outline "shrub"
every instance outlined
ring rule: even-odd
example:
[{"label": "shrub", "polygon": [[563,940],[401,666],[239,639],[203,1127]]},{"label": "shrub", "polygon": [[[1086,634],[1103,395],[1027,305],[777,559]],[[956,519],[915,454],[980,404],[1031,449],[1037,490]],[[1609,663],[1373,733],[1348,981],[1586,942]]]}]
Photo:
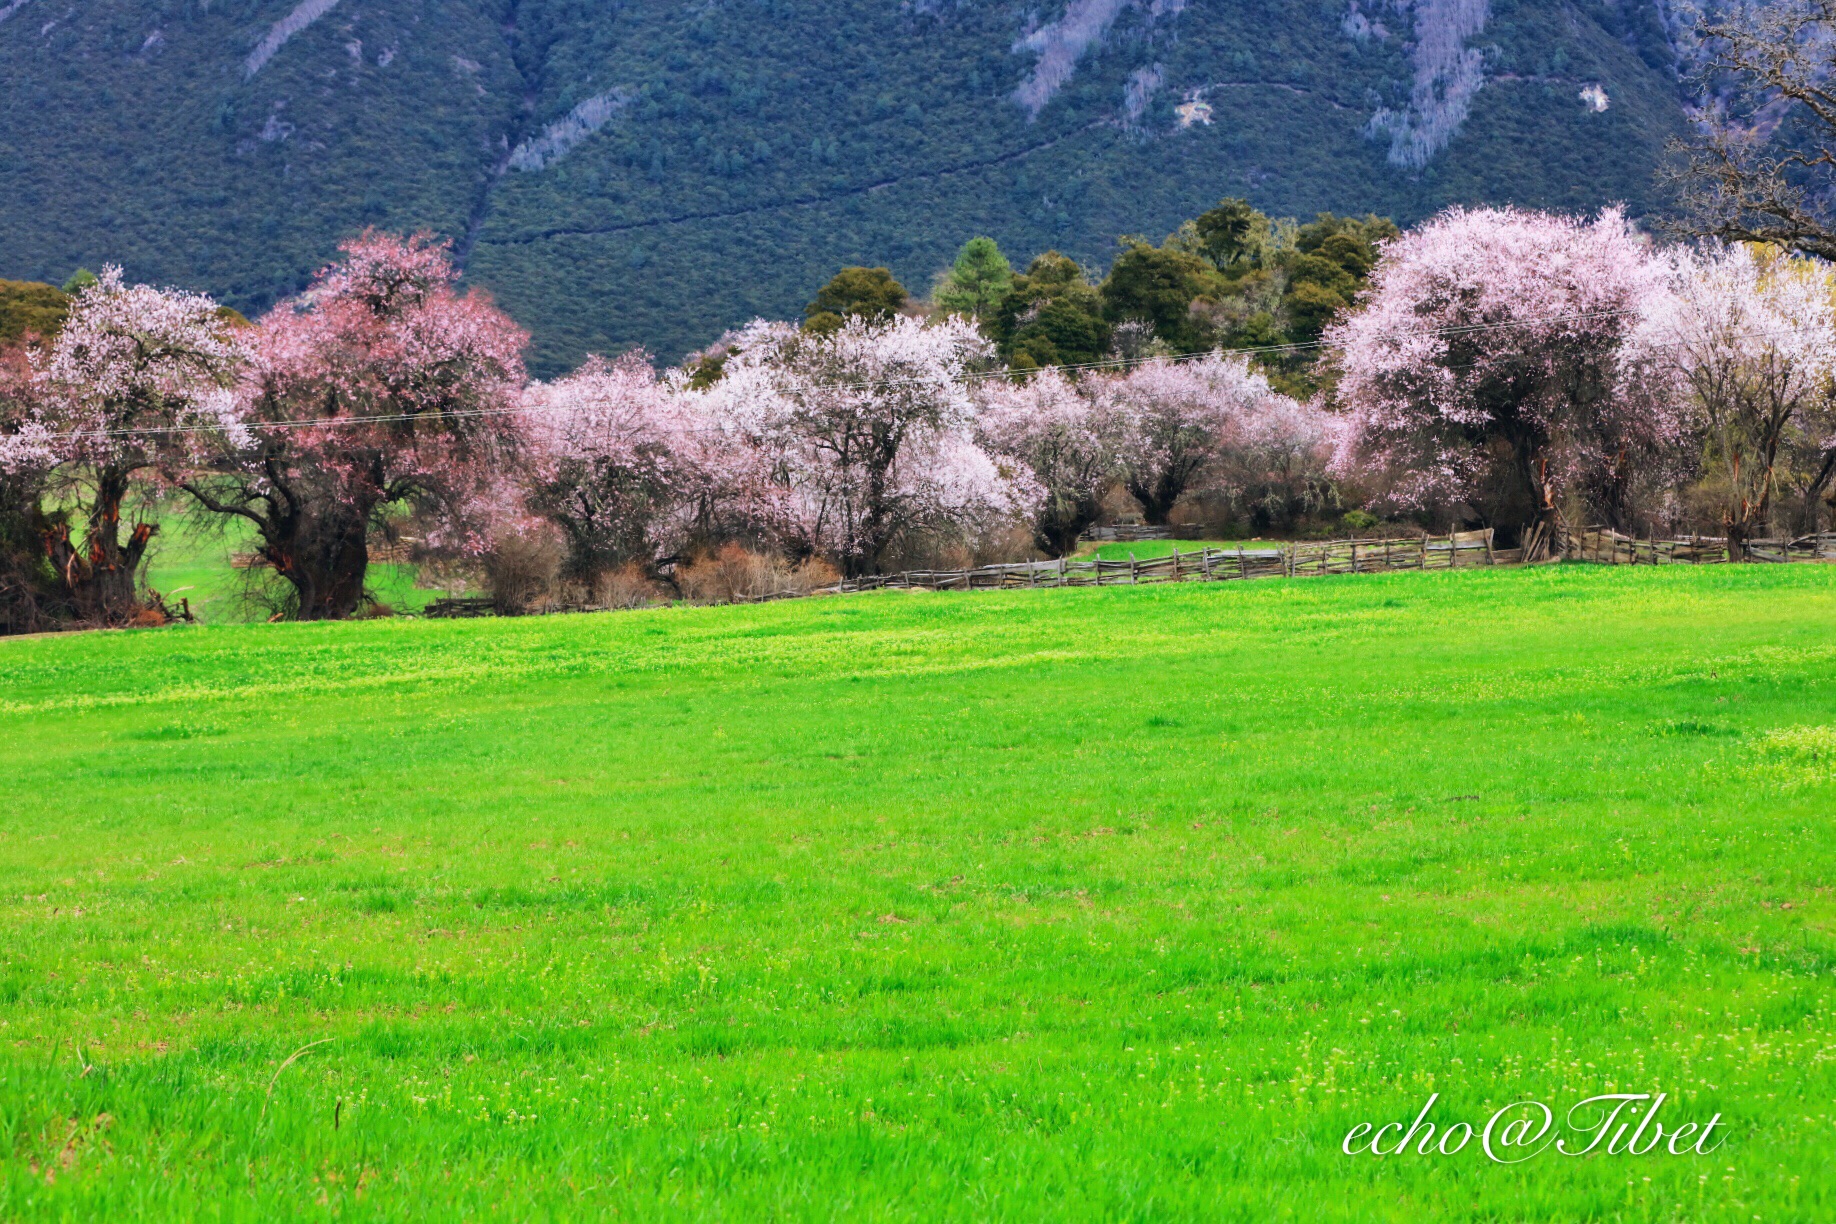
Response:
[{"label": "shrub", "polygon": [[730,544],[677,570],[676,582],[686,600],[699,604],[751,602],[783,595],[804,595],[839,581],[839,573],[823,560],[812,558],[794,565],[779,557],[749,551],[736,544]]}]

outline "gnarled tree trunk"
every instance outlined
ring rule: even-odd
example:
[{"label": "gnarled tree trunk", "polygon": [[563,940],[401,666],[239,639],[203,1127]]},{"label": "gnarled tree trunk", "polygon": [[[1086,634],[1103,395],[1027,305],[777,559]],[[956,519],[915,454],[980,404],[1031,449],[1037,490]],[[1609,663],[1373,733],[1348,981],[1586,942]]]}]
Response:
[{"label": "gnarled tree trunk", "polygon": [[131,474],[123,469],[100,472],[87,528],[80,546],[74,541],[68,523],[47,524],[42,534],[46,553],[79,620],[98,625],[126,625],[147,607],[140,584],[141,568],[156,525],[144,522],[136,523],[124,541],[121,537],[121,514]]}]

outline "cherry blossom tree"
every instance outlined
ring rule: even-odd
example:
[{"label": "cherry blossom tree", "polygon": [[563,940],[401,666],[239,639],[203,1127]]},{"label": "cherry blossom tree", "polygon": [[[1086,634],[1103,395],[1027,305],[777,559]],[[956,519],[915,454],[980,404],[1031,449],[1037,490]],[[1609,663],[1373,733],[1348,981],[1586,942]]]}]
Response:
[{"label": "cherry blossom tree", "polygon": [[902,316],[884,320],[850,318],[833,331],[818,335],[783,324],[759,322],[739,333],[720,380],[708,389],[710,415],[762,456],[772,485],[781,491],[779,528],[794,552],[829,555],[851,576],[872,572],[884,563],[897,543],[928,531],[975,529],[991,519],[1022,514],[1033,482],[1018,466],[997,464],[974,440],[969,377],[988,362],[992,351],[972,325],[955,316],[930,326]]},{"label": "cherry blossom tree", "polygon": [[1116,472],[1118,439],[1115,424],[1099,403],[1055,369],[1047,368],[1025,381],[987,379],[977,389],[977,434],[988,453],[1024,464],[1039,488],[1029,514],[1036,545],[1049,557],[1065,557],[1101,513],[1101,501]]},{"label": "cherry blossom tree", "polygon": [[1832,379],[1836,377],[1836,309],[1830,275],[1822,265],[1788,257],[1773,247],[1709,247],[1699,251],[1680,249],[1667,256],[1672,292],[1650,301],[1639,339],[1671,369],[1687,391],[1688,423],[1704,443],[1704,457],[1716,473],[1722,499],[1721,518],[1732,549],[1739,556],[1747,539],[1766,529],[1783,468],[1795,454],[1806,454],[1815,473],[1810,490],[1813,496],[1827,486],[1836,467],[1836,415],[1832,411]]},{"label": "cherry blossom tree", "polygon": [[1339,472],[1373,472],[1385,483],[1385,499],[1396,508],[1450,513],[1512,530],[1542,518],[1560,535],[1566,529],[1558,507],[1569,498],[1613,526],[1630,526],[1641,493],[1665,486],[1682,427],[1668,375],[1636,345],[1640,316],[1670,290],[1664,268],[1616,209],[1589,220],[1508,209],[1453,210],[1385,245],[1362,310],[1327,329],[1341,375],[1336,394],[1347,421],[1334,462]]},{"label": "cherry blossom tree", "polygon": [[1339,491],[1328,473],[1337,437],[1337,422],[1315,403],[1298,401],[1282,394],[1255,396],[1237,417],[1210,475],[1210,487],[1229,501],[1237,512],[1259,528],[1288,527],[1297,520],[1339,504]]},{"label": "cherry blossom tree", "polygon": [[91,623],[124,623],[143,608],[141,572],[157,524],[140,513],[124,525],[134,487],[194,430],[216,428],[235,413],[230,386],[245,358],[241,343],[213,300],[201,295],[125,283],[121,269],[112,266],[71,301],[69,317],[50,344],[30,351],[30,381],[18,389],[27,407],[0,436],[0,466],[15,474],[40,472],[50,497],[73,504],[82,529],[79,543],[69,514],[40,515],[44,549],[75,617]]},{"label": "cherry blossom tree", "polygon": [[66,601],[59,596],[59,580],[50,565],[46,547],[46,520],[43,503],[46,481],[56,458],[41,438],[28,442],[20,435],[35,422],[30,406],[32,370],[27,347],[21,343],[0,346],[0,635],[38,631],[48,627],[59,612],[68,611]]},{"label": "cherry blossom tree", "polygon": [[289,613],[304,620],[351,616],[365,599],[369,535],[402,506],[425,516],[430,544],[477,555],[489,544],[489,516],[503,513],[510,481],[501,478],[522,444],[523,351],[528,336],[479,292],[458,293],[448,247],[423,234],[405,239],[370,231],[341,245],[342,259],[320,272],[306,292],[261,319],[252,338],[254,360],[235,430],[222,430],[179,482],[205,509],[249,522],[258,536],[257,559],[290,585]]},{"label": "cherry blossom tree", "polygon": [[558,526],[569,542],[568,576],[589,583],[630,563],[652,568],[674,561],[692,546],[709,546],[768,522],[781,498],[765,481],[763,460],[743,439],[729,434],[708,406],[719,398],[700,394],[686,375],[660,380],[644,352],[632,352],[612,362],[595,356],[573,374],[549,384],[533,384],[527,395],[532,509]]},{"label": "cherry blossom tree", "polygon": [[1226,460],[1233,458],[1255,468],[1259,461],[1245,449],[1252,445],[1266,449],[1283,429],[1278,421],[1299,422],[1304,412],[1295,402],[1273,390],[1264,376],[1250,369],[1244,357],[1215,352],[1193,360],[1154,359],[1119,375],[1087,376],[1085,392],[1118,427],[1120,470],[1129,491],[1141,505],[1148,523],[1165,524],[1180,498],[1222,477]]}]

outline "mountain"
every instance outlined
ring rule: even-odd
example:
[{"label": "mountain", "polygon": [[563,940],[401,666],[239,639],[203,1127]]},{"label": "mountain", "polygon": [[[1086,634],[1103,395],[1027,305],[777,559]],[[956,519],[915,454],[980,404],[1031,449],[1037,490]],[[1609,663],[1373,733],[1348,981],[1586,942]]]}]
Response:
[{"label": "mountain", "polygon": [[470,278],[534,331],[533,366],[542,373],[637,343],[671,359],[757,314],[791,316],[839,265],[882,262],[919,290],[968,236],[991,234],[1017,261],[1052,246],[1101,266],[1121,232],[1158,236],[1228,194],[1275,214],[1376,211],[1409,222],[1456,201],[1581,208],[1618,201],[1641,213],[1659,203],[1652,177],[1664,139],[1682,129],[1670,10],[1642,0],[880,0],[0,0],[0,278],[61,280],[79,265],[122,262],[132,277],[208,290],[246,314],[298,289],[343,235],[367,225],[431,229],[454,238]]}]

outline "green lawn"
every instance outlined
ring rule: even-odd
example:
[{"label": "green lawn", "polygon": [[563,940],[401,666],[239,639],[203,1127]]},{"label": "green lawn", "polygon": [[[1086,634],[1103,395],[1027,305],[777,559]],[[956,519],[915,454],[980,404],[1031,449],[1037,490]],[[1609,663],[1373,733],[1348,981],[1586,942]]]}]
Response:
[{"label": "green lawn", "polygon": [[1078,554],[1082,556],[1094,555],[1108,561],[1127,561],[1131,553],[1140,561],[1169,555],[1176,546],[1181,552],[1198,552],[1205,549],[1226,549],[1241,546],[1247,548],[1277,548],[1282,546],[1280,542],[1259,540],[1229,541],[1205,540],[1157,540],[1153,541],[1101,543]]},{"label": "green lawn", "polygon": [[[1836,769],[1836,568],[1817,567],[1568,567],[965,595],[912,593],[528,620],[207,627],[0,641],[0,1220],[619,1218],[1786,1221],[1836,1218],[1831,829]],[[1506,1102],[1669,1092],[1662,1122],[1722,1120],[1714,1153],[1488,1161],[1475,1140],[1454,1156],[1348,1156],[1339,1145],[1354,1123],[1406,1122],[1437,1092],[1432,1121],[1481,1123]]]}]

